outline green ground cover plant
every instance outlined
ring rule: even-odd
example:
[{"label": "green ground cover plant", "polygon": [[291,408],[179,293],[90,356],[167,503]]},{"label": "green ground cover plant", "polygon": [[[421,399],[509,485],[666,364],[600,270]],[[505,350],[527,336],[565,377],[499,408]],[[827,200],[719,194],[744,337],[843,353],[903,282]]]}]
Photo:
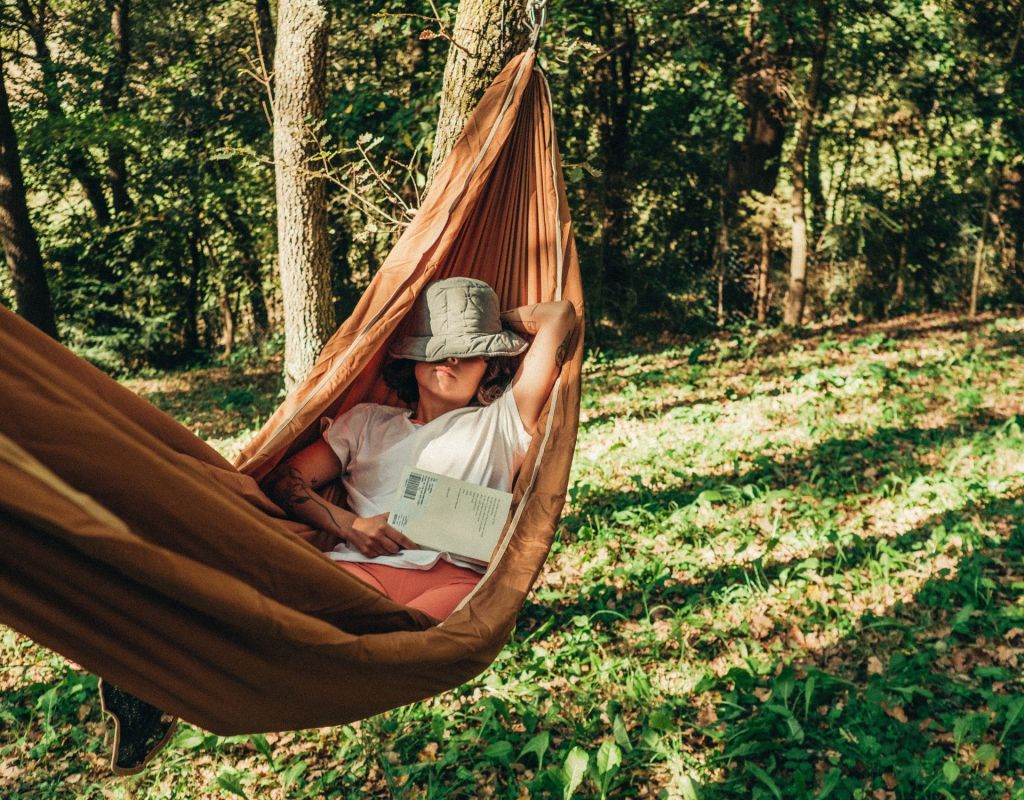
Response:
[{"label": "green ground cover plant", "polygon": [[[556,798],[1024,798],[1024,435],[1024,319],[989,315],[972,322],[936,315],[820,330],[798,339],[756,330],[630,352],[593,352],[587,360],[580,440],[558,541],[511,640],[491,669],[456,691],[355,724],[293,733],[219,737],[185,724],[151,770],[131,779],[115,779],[107,771],[95,677],[11,631],[0,628],[0,796],[7,798],[233,798],[447,797]],[[231,456],[278,402],[276,369],[199,370],[128,382]]]}]

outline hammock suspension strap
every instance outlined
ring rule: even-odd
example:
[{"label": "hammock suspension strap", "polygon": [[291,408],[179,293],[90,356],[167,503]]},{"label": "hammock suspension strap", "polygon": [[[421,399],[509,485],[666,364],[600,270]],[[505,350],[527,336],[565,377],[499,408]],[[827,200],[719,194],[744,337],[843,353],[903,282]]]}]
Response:
[{"label": "hammock suspension strap", "polygon": [[525,7],[525,18],[523,23],[529,32],[531,43],[530,45],[532,49],[536,50],[541,30],[546,20],[548,0],[526,0]]}]

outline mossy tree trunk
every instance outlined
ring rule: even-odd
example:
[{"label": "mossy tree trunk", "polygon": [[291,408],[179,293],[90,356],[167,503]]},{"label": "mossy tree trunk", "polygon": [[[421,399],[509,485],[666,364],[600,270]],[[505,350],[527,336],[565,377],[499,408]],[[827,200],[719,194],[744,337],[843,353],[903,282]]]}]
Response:
[{"label": "mossy tree trunk", "polygon": [[274,150],[277,206],[278,257],[285,326],[285,354],[284,373],[286,388],[293,387],[307,375],[335,326],[331,292],[325,182],[313,160],[319,150],[316,132],[308,125],[324,119],[326,55],[330,16],[326,4],[320,0],[281,0],[278,12],[278,28],[274,64]]}]

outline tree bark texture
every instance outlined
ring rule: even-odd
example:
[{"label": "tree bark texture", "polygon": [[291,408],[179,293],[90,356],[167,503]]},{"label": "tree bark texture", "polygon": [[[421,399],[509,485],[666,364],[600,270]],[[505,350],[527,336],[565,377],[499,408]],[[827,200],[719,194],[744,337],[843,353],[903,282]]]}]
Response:
[{"label": "tree bark texture", "polygon": [[[28,0],[17,0],[22,20],[33,42],[43,81],[44,101],[48,118],[53,122],[63,122],[66,116],[62,107],[56,67],[46,37],[46,3],[42,1],[34,11]],[[110,212],[102,183],[95,173],[85,150],[76,144],[71,144],[66,148],[68,169],[81,186],[99,224],[104,225],[110,223]]]},{"label": "tree bark texture", "polygon": [[11,275],[17,313],[52,337],[57,338],[54,314],[37,238],[29,216],[19,151],[7,94],[3,60],[0,55],[0,238]]},{"label": "tree bark texture", "polygon": [[776,42],[766,21],[781,14],[779,8],[768,14],[761,0],[754,0],[747,19],[746,32],[747,43],[740,64],[742,72],[736,84],[736,91],[744,110],[744,130],[742,139],[731,148],[721,192],[720,207],[720,226],[713,259],[718,288],[719,324],[724,322],[726,300],[724,295],[731,280],[727,277],[735,238],[732,234],[740,215],[740,200],[753,190],[770,196],[776,188],[786,130],[786,100],[790,69],[790,57],[786,45]]},{"label": "tree bark texture", "polygon": [[529,44],[528,33],[523,24],[524,14],[522,0],[460,0],[444,75],[438,122],[427,180],[428,185],[460,136],[466,121],[486,89],[512,56],[526,49]]},{"label": "tree bark texture", "polygon": [[[125,87],[130,58],[129,0],[113,0],[110,7],[114,60],[110,66],[104,79],[100,102],[106,118],[111,121],[117,115]],[[125,148],[115,123],[109,131],[111,139],[108,145],[107,166],[107,176],[110,187],[114,210],[119,213],[127,212],[131,206],[127,188],[127,173]]]},{"label": "tree bark texture", "polygon": [[805,206],[806,170],[806,156],[818,107],[818,96],[826,59],[831,17],[828,0],[817,2],[818,26],[812,58],[812,62],[791,163],[791,175],[792,191],[791,199],[792,241],[789,282],[784,304],[784,325],[797,326],[801,325],[806,296],[808,243]]},{"label": "tree bark texture", "polygon": [[311,160],[319,150],[316,133],[308,129],[307,120],[320,121],[324,119],[326,56],[330,17],[326,3],[321,0],[282,0],[279,6],[277,42],[274,65],[275,79],[274,106],[274,150],[277,206],[278,256],[285,324],[285,382],[288,389],[304,379],[325,342],[334,331],[330,282],[325,182]]}]

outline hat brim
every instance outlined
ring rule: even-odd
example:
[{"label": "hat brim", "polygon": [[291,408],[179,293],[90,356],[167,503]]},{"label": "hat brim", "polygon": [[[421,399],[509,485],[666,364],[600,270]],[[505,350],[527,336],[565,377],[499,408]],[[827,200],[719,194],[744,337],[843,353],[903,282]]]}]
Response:
[{"label": "hat brim", "polygon": [[504,356],[516,356],[525,351],[529,344],[527,340],[512,331],[504,330],[493,334],[465,334],[454,336],[427,336],[423,337],[405,336],[389,349],[389,356],[398,359],[409,359],[417,361],[439,361],[448,358],[460,358]]}]

